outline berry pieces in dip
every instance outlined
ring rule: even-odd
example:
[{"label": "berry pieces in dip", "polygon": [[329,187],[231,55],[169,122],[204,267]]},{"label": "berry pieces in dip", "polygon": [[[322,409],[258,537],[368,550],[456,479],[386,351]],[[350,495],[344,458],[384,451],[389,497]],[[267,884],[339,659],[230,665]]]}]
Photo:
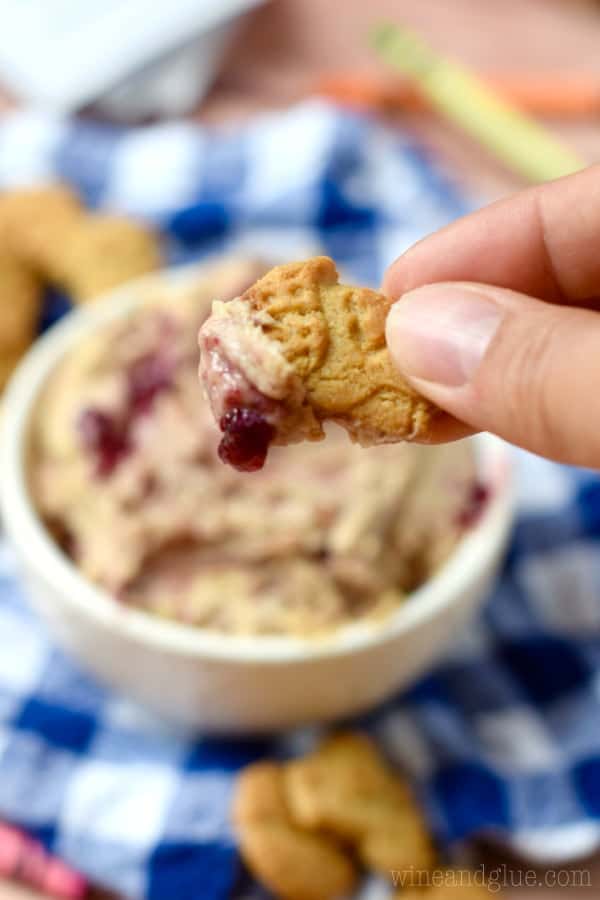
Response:
[{"label": "berry pieces in dip", "polygon": [[[216,453],[221,435],[198,385],[197,335],[215,297],[237,297],[262,273],[256,263],[229,259],[198,276],[196,283],[161,290],[141,299],[133,312],[110,322],[90,338],[76,344],[51,377],[41,397],[32,428],[30,483],[34,502],[55,537],[85,577],[110,592],[118,602],[194,626],[234,634],[318,635],[358,619],[378,619],[390,613],[448,557],[472,517],[475,468],[470,443],[436,447],[389,445],[363,449],[350,443],[341,427],[327,425],[327,441],[272,449],[265,469],[247,474],[223,465]],[[260,422],[228,423],[251,437],[245,458],[261,453]]]}]

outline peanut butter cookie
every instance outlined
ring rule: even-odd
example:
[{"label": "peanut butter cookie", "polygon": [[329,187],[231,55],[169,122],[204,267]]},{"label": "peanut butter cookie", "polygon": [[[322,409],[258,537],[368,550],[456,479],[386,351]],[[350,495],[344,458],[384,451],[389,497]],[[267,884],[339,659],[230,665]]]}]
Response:
[{"label": "peanut butter cookie", "polygon": [[353,864],[332,838],[300,828],[290,820],[285,798],[282,768],[272,763],[259,763],[246,768],[238,779],[233,808],[233,819],[243,858],[253,874],[281,900],[333,900],[348,894],[357,879]]},{"label": "peanut butter cookie", "polygon": [[8,351],[0,350],[0,391],[3,389],[10,378],[14,370],[18,364],[26,347],[22,352]]},{"label": "peanut butter cookie", "polygon": [[9,252],[0,251],[0,389],[5,384],[20,358],[35,337],[41,299],[41,290],[36,277],[20,260]]},{"label": "peanut butter cookie", "polygon": [[428,887],[403,889],[395,895],[396,900],[487,900],[496,895],[491,893],[481,882],[475,880],[475,874],[464,871],[446,870],[438,870],[432,874],[432,882]]},{"label": "peanut butter cookie", "polygon": [[352,844],[365,867],[389,877],[392,872],[428,870],[436,865],[436,855],[423,819],[405,782],[388,768],[371,742],[361,734],[341,734],[328,740],[312,754],[289,763],[284,770],[286,796],[293,821],[304,827],[324,830]]},{"label": "peanut butter cookie", "polygon": [[60,254],[66,244],[68,232],[77,219],[85,213],[78,197],[67,185],[56,183],[37,187],[16,189],[0,195],[0,241],[3,247],[8,248],[25,263],[35,269],[42,278],[52,280],[55,274],[55,257]]},{"label": "peanut butter cookie", "polygon": [[112,215],[88,215],[77,220],[69,230],[68,239],[61,247],[55,249],[53,278],[65,288],[76,302],[86,301],[131,279],[159,268],[162,262],[158,238],[151,230],[138,222]]},{"label": "peanut butter cookie", "polygon": [[435,408],[409,386],[392,363],[385,341],[385,322],[392,300],[372,290],[341,285],[333,261],[325,256],[274,268],[238,298],[226,303],[215,301],[211,315],[200,331],[201,363],[200,372],[217,422],[224,434],[220,447],[220,458],[245,471],[262,467],[269,445],[323,439],[323,421],[331,420],[346,428],[352,440],[364,446],[374,444],[426,438]]}]

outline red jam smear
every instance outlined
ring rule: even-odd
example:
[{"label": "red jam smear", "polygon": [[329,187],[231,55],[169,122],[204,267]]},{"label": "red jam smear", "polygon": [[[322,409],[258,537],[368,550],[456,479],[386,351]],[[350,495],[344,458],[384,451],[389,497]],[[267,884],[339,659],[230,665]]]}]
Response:
[{"label": "red jam smear", "polygon": [[83,410],[79,418],[78,427],[83,446],[95,458],[95,474],[100,478],[108,477],[133,448],[131,433],[133,425],[137,418],[150,412],[158,395],[172,387],[175,366],[174,361],[163,349],[144,355],[132,363],[126,372],[127,386],[126,410],[118,416],[92,406]]},{"label": "red jam smear", "polygon": [[173,362],[161,352],[147,354],[141,357],[132,364],[127,373],[128,385],[128,405],[132,415],[144,414],[150,411],[157,395],[171,387],[173,379]]},{"label": "red jam smear", "polygon": [[82,442],[86,450],[94,455],[96,476],[105,477],[109,475],[130,451],[130,445],[126,427],[114,417],[98,409],[88,408],[83,411],[79,419],[78,426]]},{"label": "red jam smear", "polygon": [[467,529],[475,525],[479,520],[490,497],[490,488],[480,482],[474,482],[469,491],[464,507],[459,513],[457,523],[459,527]]},{"label": "red jam smear", "polygon": [[275,429],[256,409],[236,407],[227,412],[221,419],[219,423],[223,436],[218,448],[219,458],[239,471],[246,472],[253,472],[261,469],[264,465],[269,447],[275,435]]}]

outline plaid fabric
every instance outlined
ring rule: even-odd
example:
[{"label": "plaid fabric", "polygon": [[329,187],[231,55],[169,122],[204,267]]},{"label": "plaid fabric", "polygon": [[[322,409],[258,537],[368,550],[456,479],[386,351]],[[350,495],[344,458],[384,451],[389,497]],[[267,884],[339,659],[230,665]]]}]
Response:
[{"label": "plaid fabric", "polygon": [[[355,723],[375,736],[389,756],[411,773],[439,840],[447,846],[480,832],[493,834],[534,858],[571,858],[600,844],[600,479],[516,452],[520,506],[517,526],[502,578],[484,610],[442,665],[412,690]],[[70,124],[32,113],[15,114],[0,126],[0,183],[6,185],[58,176],[72,182],[91,203],[144,216],[163,228],[174,260],[230,248],[295,257],[321,250],[333,255],[357,279],[375,284],[390,260],[416,239],[462,213],[465,204],[422,155],[401,138],[371,123],[312,102],[230,133],[211,133],[181,122],[128,132],[90,123]],[[103,688],[73,666],[53,644],[28,608],[14,571],[10,549],[0,544],[0,817],[20,825],[91,878],[131,897],[220,900],[233,894],[255,897],[252,887],[240,886],[239,862],[226,814],[235,770],[266,753],[284,757],[308,746],[317,737],[311,730],[262,741],[184,740],[139,708]],[[54,297],[47,310],[49,320],[62,310],[65,301]]]}]

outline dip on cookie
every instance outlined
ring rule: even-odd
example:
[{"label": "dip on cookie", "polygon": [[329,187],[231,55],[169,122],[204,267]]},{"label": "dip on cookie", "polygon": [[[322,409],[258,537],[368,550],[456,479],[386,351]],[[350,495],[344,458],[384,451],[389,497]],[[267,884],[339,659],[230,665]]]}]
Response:
[{"label": "dip on cookie", "polygon": [[118,601],[183,623],[235,634],[317,635],[357,619],[381,617],[391,612],[447,558],[473,515],[475,469],[470,443],[459,443],[443,447],[381,446],[364,450],[350,443],[341,428],[330,424],[326,441],[273,450],[266,468],[248,476],[223,465],[215,454],[220,437],[209,406],[198,387],[198,329],[209,314],[213,297],[238,297],[261,273],[255,262],[228,260],[199,277],[195,285],[148,298],[133,311],[75,347],[52,375],[41,398],[32,433],[31,491],[38,509],[62,547],[86,577],[111,592]]},{"label": "dip on cookie", "polygon": [[391,361],[385,339],[385,323],[392,301],[382,294],[369,289],[340,284],[334,261],[327,257],[318,257],[275,267],[239,297],[227,302],[216,301],[198,336],[201,353],[200,372],[215,418],[224,434],[218,450],[221,459],[242,471],[254,471],[263,465],[270,445],[283,445],[324,438],[323,422],[334,422],[345,428],[353,441],[364,446],[408,440],[426,440],[436,408],[410,386]]}]

